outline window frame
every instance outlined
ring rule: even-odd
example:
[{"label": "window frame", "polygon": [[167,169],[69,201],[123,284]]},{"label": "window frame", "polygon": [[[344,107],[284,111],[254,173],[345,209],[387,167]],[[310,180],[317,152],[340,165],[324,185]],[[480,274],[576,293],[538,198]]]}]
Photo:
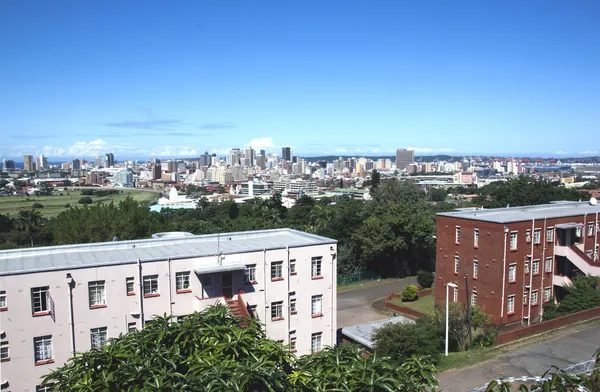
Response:
[{"label": "window frame", "polygon": [[[176,286],[176,293],[178,294],[185,293],[189,293],[192,291],[191,286],[191,281],[190,277],[191,275],[191,271],[180,271],[175,273]],[[181,282],[181,287],[179,287],[179,286]],[[187,281],[187,287],[186,284],[186,279]]]},{"label": "window frame", "polygon": [[454,258],[454,274],[457,275],[458,275],[460,267],[460,259],[459,255],[455,255]]},{"label": "window frame", "polygon": [[549,242],[553,242],[554,238],[554,227],[550,227],[546,229],[546,241]]},{"label": "window frame", "polygon": [[244,283],[247,284],[257,284],[256,277],[256,268],[257,264],[246,264],[244,268]]},{"label": "window frame", "polygon": [[[546,303],[551,301],[552,293],[552,287],[549,286],[544,288],[544,302]],[[549,295],[546,295],[547,294]]]},{"label": "window frame", "polygon": [[10,348],[9,341],[7,340],[4,340],[0,341],[0,362],[6,362],[10,361]]},{"label": "window frame", "polygon": [[534,231],[534,236],[533,241],[534,239],[534,244],[540,244],[541,242],[541,230],[540,228],[536,228]]},{"label": "window frame", "polygon": [[551,256],[547,257],[546,256],[544,270],[547,273],[551,273],[553,269],[553,257]]},{"label": "window frame", "polygon": [[[147,275],[143,276],[143,294],[144,298],[158,297],[160,295],[159,274],[153,274],[151,275]],[[156,285],[156,289],[154,292],[153,288],[154,282]]]},{"label": "window frame", "polygon": [[532,261],[531,271],[533,275],[538,275],[540,274],[540,270],[539,265],[540,259],[536,259]]},{"label": "window frame", "polygon": [[127,333],[132,333],[138,330],[137,327],[137,322],[128,322],[127,327]]},{"label": "window frame", "polygon": [[290,275],[297,275],[297,271],[296,268],[297,264],[296,263],[296,259],[290,259],[289,268]]},{"label": "window frame", "polygon": [[478,248],[479,246],[479,230],[480,229],[476,228],[474,230],[474,248]]},{"label": "window frame", "polygon": [[7,311],[8,309],[7,295],[5,290],[0,290],[0,312],[3,311]]},{"label": "window frame", "polygon": [[[34,344],[34,359],[35,365],[39,365],[54,362],[53,353],[53,346],[52,335],[45,335],[33,338]],[[42,355],[40,358],[38,355],[40,352]],[[42,350],[38,350],[39,346]]]},{"label": "window frame", "polygon": [[454,288],[453,286],[453,302],[458,302],[459,293],[459,289],[456,285]]},{"label": "window frame", "polygon": [[593,232],[594,232],[593,228],[594,224],[593,222],[588,222],[587,224],[587,228],[586,232],[587,236],[593,236]]},{"label": "window frame", "polygon": [[297,337],[295,336],[291,336],[290,339],[290,352],[294,353],[297,352]]},{"label": "window frame", "polygon": [[[511,315],[515,314],[515,295],[509,295],[507,298],[507,315]],[[511,304],[512,306],[512,311],[511,308]]]},{"label": "window frame", "polygon": [[478,260],[474,260],[473,263],[473,279],[478,279],[478,275],[479,265]]},{"label": "window frame", "polygon": [[323,256],[315,256],[315,257],[311,257],[311,279],[321,279],[323,278],[322,271],[323,273],[322,266]]},{"label": "window frame", "polygon": [[524,272],[525,274],[529,274],[530,272],[530,260],[528,256],[524,263]]},{"label": "window frame", "polygon": [[297,310],[297,298],[293,297],[294,298],[290,298],[289,306],[290,308],[290,313],[291,315],[295,315],[298,313]]},{"label": "window frame", "polygon": [[[126,294],[127,296],[131,296],[136,295],[135,288],[135,278],[133,277],[126,277]],[[131,291],[129,285],[131,285]]]},{"label": "window frame", "polygon": [[[32,308],[32,313],[34,316],[49,315],[50,313],[48,303],[48,299],[47,301],[49,290],[49,286],[42,286],[38,287],[34,287],[30,289],[31,294]],[[39,297],[40,309],[36,311],[35,300],[36,302],[35,294],[41,294]]]},{"label": "window frame", "polygon": [[273,261],[270,266],[271,274],[271,281],[277,281],[284,280],[283,273],[283,261]]},{"label": "window frame", "polygon": [[525,307],[528,303],[529,299],[529,294],[528,292],[524,292],[523,295],[523,304]]},{"label": "window frame", "polygon": [[[99,280],[97,281],[88,281],[88,300],[89,308],[92,309],[103,308],[107,307],[106,292],[106,280]],[[98,304],[93,302],[98,301]]]},{"label": "window frame", "polygon": [[91,349],[101,349],[105,345],[108,340],[108,327],[99,327],[95,328],[90,328],[90,337]]},{"label": "window frame", "polygon": [[[509,264],[508,273],[508,282],[511,283],[516,283],[517,269],[517,264],[515,263],[511,263],[513,264]],[[511,278],[511,269],[513,272],[512,280]]]},{"label": "window frame", "polygon": [[[319,295],[315,295],[311,296],[311,317],[314,318],[322,317],[323,315],[323,295],[321,294],[317,294]],[[315,308],[315,304],[317,304],[319,308],[315,309]]]},{"label": "window frame", "polygon": [[539,303],[539,290],[536,289],[531,291],[530,302],[531,302],[531,306],[537,306]]},{"label": "window frame", "polygon": [[472,307],[477,306],[477,292],[476,290],[472,290],[470,301],[470,306]]},{"label": "window frame", "polygon": [[317,353],[321,351],[323,347],[322,346],[322,332],[311,333],[311,353]]},{"label": "window frame", "polygon": [[526,232],[526,243],[531,243],[531,231],[529,228]]},{"label": "window frame", "polygon": [[[518,231],[511,231],[510,234],[509,243],[509,247],[511,251],[515,251],[518,250]],[[514,240],[514,247],[513,244],[513,238]]]},{"label": "window frame", "polygon": [[459,225],[456,225],[455,228],[455,244],[460,244],[461,230]]},{"label": "window frame", "polygon": [[274,301],[276,302],[271,302],[271,321],[277,321],[282,320],[284,319],[283,314],[283,301]]}]

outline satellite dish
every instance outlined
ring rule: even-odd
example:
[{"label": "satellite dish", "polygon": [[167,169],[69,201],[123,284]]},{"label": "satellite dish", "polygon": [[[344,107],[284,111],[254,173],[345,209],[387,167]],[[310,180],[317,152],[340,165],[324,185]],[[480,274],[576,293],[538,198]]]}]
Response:
[{"label": "satellite dish", "polygon": [[589,203],[591,206],[595,206],[597,203],[597,199],[595,197],[591,197],[589,201]]}]

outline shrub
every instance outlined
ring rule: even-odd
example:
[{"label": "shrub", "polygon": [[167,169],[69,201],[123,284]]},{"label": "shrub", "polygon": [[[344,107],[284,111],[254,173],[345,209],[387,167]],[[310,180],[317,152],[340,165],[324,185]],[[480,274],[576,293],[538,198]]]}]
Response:
[{"label": "shrub", "polygon": [[77,202],[80,204],[92,204],[93,202],[91,197],[83,197]]},{"label": "shrub", "polygon": [[495,345],[497,335],[498,335],[497,329],[492,326],[488,327],[473,339],[473,347],[490,347]]},{"label": "shrub", "polygon": [[431,288],[434,282],[434,276],[433,272],[424,270],[419,270],[417,273],[417,281],[419,285],[423,288]]},{"label": "shrub", "polygon": [[409,302],[417,300],[419,298],[418,293],[418,288],[414,285],[408,285],[402,290],[401,299],[404,302]]},{"label": "shrub", "polygon": [[44,208],[44,206],[40,203],[37,202],[32,204],[32,208],[36,209],[40,208]]}]

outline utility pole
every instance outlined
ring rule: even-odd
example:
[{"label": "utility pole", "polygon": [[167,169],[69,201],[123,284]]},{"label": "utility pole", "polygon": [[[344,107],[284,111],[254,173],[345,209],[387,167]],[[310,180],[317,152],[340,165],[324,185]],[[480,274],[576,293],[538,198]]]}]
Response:
[{"label": "utility pole", "polygon": [[469,346],[472,350],[473,345],[472,334],[471,326],[470,313],[471,299],[469,295],[468,280],[468,274],[466,268],[465,270],[465,278],[466,300],[466,315],[467,323],[469,338],[470,346]]}]

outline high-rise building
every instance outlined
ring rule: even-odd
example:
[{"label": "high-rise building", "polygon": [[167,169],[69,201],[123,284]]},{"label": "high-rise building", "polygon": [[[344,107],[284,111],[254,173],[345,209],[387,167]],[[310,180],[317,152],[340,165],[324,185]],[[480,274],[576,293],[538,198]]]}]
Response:
[{"label": "high-rise building", "polygon": [[103,157],[101,156],[96,156],[94,159],[94,165],[95,167],[99,167],[103,165]]},{"label": "high-rise building", "polygon": [[258,156],[257,157],[257,166],[259,166],[261,170],[265,170],[266,166],[266,158],[264,155],[260,155]]},{"label": "high-rise building", "polygon": [[48,167],[48,161],[46,157],[43,154],[39,156],[37,160],[37,168],[38,170],[47,169]]},{"label": "high-rise building", "polygon": [[232,148],[230,151],[230,165],[234,166],[238,166],[241,165],[241,155],[242,157],[241,150],[238,148]]},{"label": "high-rise building", "polygon": [[33,156],[31,155],[24,155],[24,165],[23,167],[24,171],[33,171],[34,169],[34,163]]},{"label": "high-rise building", "polygon": [[158,180],[161,179],[161,172],[162,168],[160,164],[155,164],[153,167],[153,178],[154,180]]},{"label": "high-rise building", "polygon": [[2,170],[6,172],[6,171],[15,169],[15,165],[13,160],[11,160],[3,159],[2,164]]},{"label": "high-rise building", "polygon": [[112,153],[107,153],[109,154],[105,154],[105,167],[109,168],[113,166],[115,162],[114,159],[114,154]]},{"label": "high-rise building", "polygon": [[266,153],[264,149],[261,149],[260,151],[260,155],[265,156],[266,156]]},{"label": "high-rise building", "polygon": [[401,149],[397,149],[396,154],[396,167],[398,171],[401,171],[405,169],[411,164],[414,162],[414,152],[413,150]]},{"label": "high-rise building", "polygon": [[133,186],[133,174],[130,170],[126,169],[122,169],[113,174],[112,184],[118,186],[128,187]]},{"label": "high-rise building", "polygon": [[74,159],[72,162],[71,170],[80,170],[81,168],[81,161],[77,159]]},{"label": "high-rise building", "polygon": [[173,173],[173,172],[177,172],[178,168],[178,162],[174,160],[171,160],[167,162],[168,166],[168,172]]},{"label": "high-rise building", "polygon": [[251,148],[253,147],[250,147],[246,149],[244,153],[245,165],[249,167],[254,166],[255,156],[255,151]]},{"label": "high-rise building", "polygon": [[211,155],[206,151],[204,154],[200,155],[199,164],[202,167],[207,167],[211,165]]},{"label": "high-rise building", "polygon": [[283,147],[282,150],[282,154],[281,159],[285,161],[292,161],[291,148],[289,147]]}]

